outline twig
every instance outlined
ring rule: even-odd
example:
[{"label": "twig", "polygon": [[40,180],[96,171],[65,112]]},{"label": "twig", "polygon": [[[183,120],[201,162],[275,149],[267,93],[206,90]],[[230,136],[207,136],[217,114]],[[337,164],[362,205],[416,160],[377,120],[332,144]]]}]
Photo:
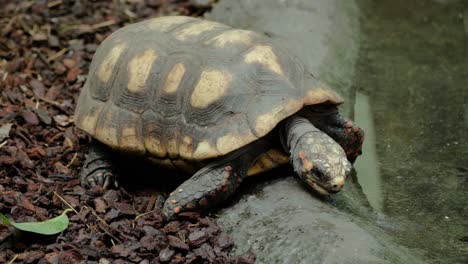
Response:
[{"label": "twig", "polygon": [[[63,197],[62,197],[55,191],[53,193],[66,205],[72,210],[79,216],[78,210],[77,212]],[[84,221],[85,220],[80,218],[81,221],[83,221],[87,227],[95,232],[97,232],[97,230],[90,225]]]},{"label": "twig", "polygon": [[5,142],[0,143],[0,149],[7,144],[7,140],[3,141]]},{"label": "twig", "polygon": [[54,7],[58,5],[62,4],[62,0],[55,0],[57,1],[52,1],[47,4],[47,7],[50,8]]},{"label": "twig", "polygon": [[13,257],[14,258],[10,260],[9,263],[10,264],[12,264],[16,259],[19,255],[17,254]]},{"label": "twig", "polygon": [[64,48],[62,49],[53,55],[48,58],[47,61],[53,61],[55,60],[64,54],[68,51],[68,48]]},{"label": "twig", "polygon": [[92,29],[94,30],[104,27],[110,26],[115,24],[117,22],[113,20],[107,20],[109,21],[105,21],[97,24],[92,25]]},{"label": "twig", "polygon": [[152,194],[150,198],[147,206],[145,212],[150,212],[154,206],[156,202],[157,198],[157,195],[156,194]]},{"label": "twig", "polygon": [[[114,235],[108,230],[106,229],[112,229],[110,230],[114,229],[110,227],[107,222],[98,215],[97,214],[94,210],[95,209],[85,206],[84,207],[89,209],[93,215],[97,218],[97,220],[101,222],[101,224],[98,223],[98,227],[111,237],[111,242],[114,246],[115,244],[116,243],[112,240],[114,239],[119,243],[121,244],[123,242],[119,238]],[[122,234],[119,235],[126,237],[125,238],[129,239],[129,237],[125,236]]]},{"label": "twig", "polygon": [[75,153],[72,158],[71,161],[64,167],[68,168],[73,164],[77,156],[78,152],[75,152]]},{"label": "twig", "polygon": [[54,101],[52,101],[44,97],[38,97],[38,99],[44,102],[54,106],[60,109],[61,111],[66,112],[66,110],[61,104]]},{"label": "twig", "polygon": [[53,193],[64,203],[78,215],[79,215],[79,212],[74,209],[68,202],[55,191]]}]

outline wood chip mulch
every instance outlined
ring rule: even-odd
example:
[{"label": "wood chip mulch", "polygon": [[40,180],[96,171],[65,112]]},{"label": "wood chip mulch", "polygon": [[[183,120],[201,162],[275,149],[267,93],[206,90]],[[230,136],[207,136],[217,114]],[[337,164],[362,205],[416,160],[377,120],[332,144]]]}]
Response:
[{"label": "wood chip mulch", "polygon": [[182,220],[163,223],[160,209],[164,197],[153,193],[131,193],[123,189],[104,191],[99,186],[87,191],[81,187],[78,175],[90,138],[73,126],[72,117],[79,92],[85,80],[89,65],[96,48],[110,33],[125,25],[151,17],[172,14],[199,16],[209,9],[212,1],[116,0],[50,0],[25,1],[0,0],[0,211],[16,222],[42,221],[55,217],[71,206],[75,211],[69,214],[70,226],[59,235],[43,236],[15,231],[10,226],[0,225],[0,263],[52,263],[253,263],[255,257],[251,254],[233,257],[229,255],[234,243],[211,218],[188,213]]}]

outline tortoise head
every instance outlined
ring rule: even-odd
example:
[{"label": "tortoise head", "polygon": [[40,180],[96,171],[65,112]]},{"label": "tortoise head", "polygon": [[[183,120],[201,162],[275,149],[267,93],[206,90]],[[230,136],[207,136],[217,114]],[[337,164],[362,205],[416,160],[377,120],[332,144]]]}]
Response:
[{"label": "tortoise head", "polygon": [[300,179],[306,183],[306,185],[321,195],[328,195],[339,192],[343,187],[346,179],[351,172],[352,166],[340,145],[323,132],[319,131],[306,134],[300,138],[291,154],[292,161],[294,169]]}]

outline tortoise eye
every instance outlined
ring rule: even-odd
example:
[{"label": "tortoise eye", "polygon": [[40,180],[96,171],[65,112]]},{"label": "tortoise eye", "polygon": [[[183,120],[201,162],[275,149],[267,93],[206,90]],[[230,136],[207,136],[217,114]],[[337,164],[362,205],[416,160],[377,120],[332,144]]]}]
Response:
[{"label": "tortoise eye", "polygon": [[313,175],[314,175],[319,179],[323,180],[325,177],[325,175],[320,167],[316,166],[314,166],[314,167],[311,171]]}]

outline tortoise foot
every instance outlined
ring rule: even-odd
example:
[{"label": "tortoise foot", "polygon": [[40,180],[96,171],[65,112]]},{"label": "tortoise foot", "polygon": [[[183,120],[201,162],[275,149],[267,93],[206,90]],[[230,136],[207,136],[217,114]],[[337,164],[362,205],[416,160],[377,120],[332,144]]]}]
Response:
[{"label": "tortoise foot", "polygon": [[110,154],[108,149],[99,143],[93,142],[90,148],[82,169],[80,173],[81,184],[86,188],[90,188],[99,185],[106,189],[114,187],[118,187],[118,183],[116,175],[114,171]]},{"label": "tortoise foot", "polygon": [[353,164],[357,157],[362,154],[362,145],[364,141],[364,131],[360,127],[356,126],[353,122],[349,120],[343,119],[344,127],[344,136],[338,138],[338,142],[344,149],[348,159]]},{"label": "tortoise foot", "polygon": [[224,164],[220,166],[209,166],[202,169],[191,178],[179,186],[175,191],[170,194],[163,207],[163,214],[166,221],[170,220],[178,217],[179,214],[186,212],[199,212],[214,206],[225,199],[235,191],[242,180],[240,172],[231,166],[235,164]]}]

